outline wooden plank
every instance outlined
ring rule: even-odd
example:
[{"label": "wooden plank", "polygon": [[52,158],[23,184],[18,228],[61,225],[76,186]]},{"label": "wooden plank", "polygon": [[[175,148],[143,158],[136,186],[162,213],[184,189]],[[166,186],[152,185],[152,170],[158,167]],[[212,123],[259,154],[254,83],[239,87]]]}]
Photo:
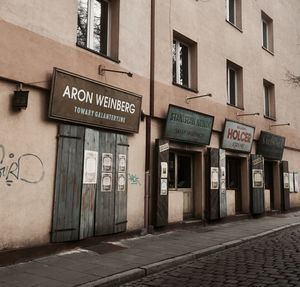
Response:
[{"label": "wooden plank", "polygon": [[[99,134],[99,144],[98,181],[96,196],[95,226],[95,235],[113,234],[114,230],[115,216],[114,204],[115,198],[114,199],[115,180],[114,182],[115,174],[115,150],[116,136],[114,133],[101,131]],[[103,160],[103,155],[107,160],[111,156],[112,162],[110,166],[102,166]],[[104,162],[108,163],[109,159]],[[111,181],[109,184],[109,179]]]},{"label": "wooden plank", "polygon": [[220,211],[220,218],[223,218],[227,216],[227,209],[226,190],[226,154],[225,150],[221,149],[219,151],[219,171],[220,181],[219,191]]},{"label": "wooden plank", "polygon": [[67,125],[61,125],[59,129],[58,149],[56,169],[55,192],[53,211],[52,233],[51,240],[53,242],[59,242],[75,240],[79,240],[79,228],[80,214],[81,192],[82,167],[83,159],[83,147],[84,129],[83,127]]},{"label": "wooden plank", "polygon": [[[216,186],[212,186],[213,175],[214,171],[219,173],[219,149],[213,148],[209,148],[208,151],[209,154],[208,159],[208,165],[209,169],[208,174],[208,208],[207,215],[209,220],[214,220],[219,219],[220,210],[219,197],[219,179],[218,181]],[[219,178],[219,174],[218,177]]]},{"label": "wooden plank", "polygon": [[[156,179],[156,186],[154,210],[155,210],[154,214],[154,218],[155,226],[158,227],[166,226],[168,223],[168,178],[161,178],[161,163],[163,162],[169,164],[169,141],[161,139],[156,139],[156,150],[157,158],[156,162],[157,166]],[[162,181],[166,182],[167,189],[164,192],[161,188]]]},{"label": "wooden plank", "polygon": [[286,211],[290,209],[289,185],[288,182],[285,181],[285,175],[289,173],[288,165],[288,161],[281,161],[280,167],[281,173],[281,200],[282,202],[281,206],[283,211]]},{"label": "wooden plank", "polygon": [[[81,213],[80,220],[80,239],[91,237],[94,235],[94,225],[95,203],[95,198],[97,183],[84,183],[83,181],[82,188]],[[88,156],[88,151],[95,151],[98,155],[99,145],[99,132],[95,130],[91,129],[85,129],[85,137],[84,150]],[[89,160],[88,157],[85,161]]]},{"label": "wooden plank", "polygon": [[127,177],[128,171],[128,138],[126,135],[116,134],[116,155],[115,160],[116,164],[115,183],[115,218],[114,231],[115,233],[122,232],[126,231],[127,221],[127,181],[128,175]]},{"label": "wooden plank", "polygon": [[[251,180],[250,184],[251,188],[251,196],[250,198],[252,215],[253,214],[255,215],[264,213],[265,209],[264,198],[264,158],[260,155],[253,155],[252,153],[251,158],[251,163],[250,176]],[[255,179],[260,179],[261,176],[261,181]]]}]

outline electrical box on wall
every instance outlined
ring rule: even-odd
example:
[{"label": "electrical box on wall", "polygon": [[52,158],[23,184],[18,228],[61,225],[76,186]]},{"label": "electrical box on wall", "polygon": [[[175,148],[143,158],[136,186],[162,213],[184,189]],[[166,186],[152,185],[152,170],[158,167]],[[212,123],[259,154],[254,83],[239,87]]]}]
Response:
[{"label": "electrical box on wall", "polygon": [[18,109],[26,109],[28,104],[28,97],[29,91],[25,91],[19,90],[21,91],[14,91],[14,94],[12,100],[12,104],[13,108]]}]

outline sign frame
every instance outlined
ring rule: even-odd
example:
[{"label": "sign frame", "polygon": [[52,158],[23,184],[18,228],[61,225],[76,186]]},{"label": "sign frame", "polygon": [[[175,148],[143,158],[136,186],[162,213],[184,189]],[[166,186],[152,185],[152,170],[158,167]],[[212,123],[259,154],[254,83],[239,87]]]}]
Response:
[{"label": "sign frame", "polygon": [[[269,160],[282,160],[283,153],[284,151],[286,138],[278,135],[267,132],[262,130],[260,134],[260,136],[257,142],[256,149],[256,154],[260,154],[265,158]],[[262,137],[263,135],[275,137],[280,138],[283,140],[283,145],[282,149],[279,155],[279,152],[277,151],[274,153],[272,153],[271,157],[267,156],[261,151],[265,149],[263,148],[262,150],[262,143],[261,145]],[[268,146],[270,145],[265,145]]]},{"label": "sign frame", "polygon": [[[169,104],[167,116],[165,122],[164,133],[164,137],[170,140],[176,141],[177,142],[181,142],[190,144],[203,146],[211,144],[210,143],[213,130],[214,120],[214,116],[185,108],[171,104]],[[171,136],[167,134],[168,124],[168,120],[170,113],[171,109],[178,109],[184,111],[182,112],[187,111],[188,113],[192,113],[197,115],[201,117],[205,117],[210,119],[211,121],[211,127],[207,141],[203,142],[188,140],[172,136]]]},{"label": "sign frame", "polygon": [[[138,133],[141,119],[142,107],[142,96],[89,78],[55,67],[54,66],[53,71],[51,89],[49,102],[48,117],[52,119],[88,126],[89,126],[122,132],[134,133]],[[104,102],[103,98],[109,98],[107,102],[115,100],[124,103],[124,108],[121,107],[119,110],[114,110],[111,103],[109,108],[95,103],[79,101],[72,103],[74,98],[69,99],[71,103],[65,106],[68,110],[65,114],[58,108],[63,100],[59,99],[62,89],[60,85],[66,80],[62,77],[71,77],[70,86],[75,83],[78,85],[78,95],[81,90],[87,93],[94,93],[98,95],[96,88],[99,88],[99,94],[102,98],[102,104]],[[86,118],[82,119],[85,115],[81,113],[76,114],[76,108],[81,108],[92,111]],[[128,112],[128,109],[125,104],[133,104],[135,108],[135,112],[132,114]],[[85,90],[81,87],[83,85],[92,90],[92,92]],[[123,119],[119,122],[114,119],[119,119]],[[127,110],[127,112],[121,111],[120,109]],[[69,105],[73,107],[74,111],[70,108]],[[131,121],[126,123],[122,122],[123,121]],[[95,116],[97,112],[100,116]],[[75,106],[76,103],[79,107]]]},{"label": "sign frame", "polygon": [[[229,119],[225,119],[224,126],[222,133],[221,144],[221,148],[230,151],[234,152],[249,153],[247,154],[251,153],[251,152],[253,145],[255,133],[255,127],[247,124],[242,123]],[[226,123],[231,122],[235,124],[245,126],[249,128],[253,129],[252,140],[249,150],[243,150],[230,148],[224,147],[224,142]]]}]

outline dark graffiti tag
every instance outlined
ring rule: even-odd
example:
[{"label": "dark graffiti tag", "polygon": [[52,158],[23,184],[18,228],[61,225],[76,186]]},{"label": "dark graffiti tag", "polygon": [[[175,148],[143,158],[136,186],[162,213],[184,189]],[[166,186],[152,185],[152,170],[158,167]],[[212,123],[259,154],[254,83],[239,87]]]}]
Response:
[{"label": "dark graffiti tag", "polygon": [[13,153],[9,153],[7,157],[4,146],[0,144],[0,181],[5,179],[7,186],[11,186],[15,181],[22,181],[27,183],[34,184],[39,183],[44,177],[45,171],[44,173],[44,168],[42,160],[36,155],[31,153],[26,153],[16,158]]}]

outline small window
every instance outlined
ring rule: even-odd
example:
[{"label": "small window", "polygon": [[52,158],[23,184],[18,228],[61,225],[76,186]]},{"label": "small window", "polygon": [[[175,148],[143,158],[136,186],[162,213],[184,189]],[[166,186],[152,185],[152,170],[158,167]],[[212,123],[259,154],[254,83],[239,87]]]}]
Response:
[{"label": "small window", "polygon": [[262,47],[267,50],[273,53],[274,49],[273,40],[273,20],[263,12],[262,13]]},{"label": "small window", "polygon": [[227,103],[230,105],[235,106],[241,108],[243,108],[243,94],[242,73],[242,68],[239,66],[229,61],[227,61]]},{"label": "small window", "polygon": [[264,80],[263,84],[264,90],[264,116],[269,118],[274,119],[276,118],[275,109],[275,93],[274,84],[271,83],[265,80]]},{"label": "small window", "polygon": [[196,43],[179,34],[179,33],[174,32],[174,35],[172,51],[172,59],[173,67],[172,71],[173,77],[173,83],[184,87],[189,88],[196,90],[197,86],[197,47]]},{"label": "small window", "polygon": [[172,189],[177,189],[175,190],[182,189],[191,188],[192,186],[192,157],[189,155],[182,154],[178,154],[174,152],[170,152],[169,159],[169,188]]},{"label": "small window", "polygon": [[237,28],[242,29],[242,25],[241,8],[241,0],[226,0],[226,20],[230,23],[237,27]]},{"label": "small window", "polygon": [[81,47],[89,49],[105,56],[117,58],[117,54],[116,51],[118,42],[116,38],[118,33],[117,29],[118,17],[118,1],[100,0],[78,0],[78,11],[77,34],[77,45]]}]

